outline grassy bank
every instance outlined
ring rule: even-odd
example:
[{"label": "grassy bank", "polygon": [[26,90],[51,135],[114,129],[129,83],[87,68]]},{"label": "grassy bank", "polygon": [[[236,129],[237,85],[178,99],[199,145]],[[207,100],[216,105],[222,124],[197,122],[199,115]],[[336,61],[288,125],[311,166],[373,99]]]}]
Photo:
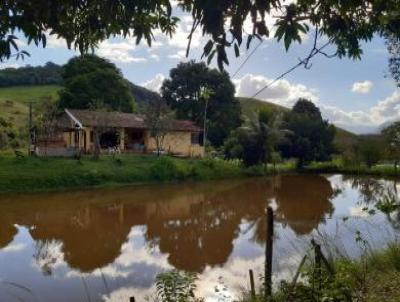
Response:
[{"label": "grassy bank", "polygon": [[[11,153],[7,154],[3,153],[0,157],[0,192],[23,192],[36,191],[59,190],[71,188],[76,188],[144,183],[182,181],[197,181],[234,178],[250,176],[257,176],[267,173],[272,173],[271,168],[265,172],[263,167],[244,168],[237,162],[218,159],[183,159],[168,157],[158,157],[150,155],[120,155],[115,158],[104,155],[97,161],[88,156],[78,160],[70,158],[34,158],[27,157],[17,158]],[[280,170],[289,168],[280,165]]]},{"label": "grassy bank", "polygon": [[301,170],[296,170],[294,161],[288,161],[274,167],[270,165],[266,166],[262,165],[245,168],[237,161],[227,161],[220,159],[185,159],[169,157],[158,158],[152,155],[120,155],[115,158],[104,154],[97,162],[90,156],[85,156],[78,160],[71,158],[42,158],[26,157],[18,158],[11,152],[2,152],[0,156],[0,192],[21,192],[59,190],[71,188],[77,188],[107,186],[146,183],[213,180],[270,175],[274,173],[292,172],[307,173],[331,173],[384,176],[398,176],[399,174],[392,165],[380,165],[369,168],[363,166],[351,167],[342,165],[337,161],[321,163],[313,163]]},{"label": "grassy bank", "polygon": [[[282,281],[279,287],[274,291],[272,301],[279,302],[316,301],[316,302],[331,301],[336,301],[351,302],[355,301],[364,302],[395,302],[400,301],[400,246],[398,242],[390,243],[385,249],[378,251],[366,250],[361,258],[352,260],[347,258],[337,259],[330,264],[334,271],[333,274],[328,272],[324,266],[320,269],[315,268],[314,262],[301,270],[301,274],[295,286],[289,281]],[[254,299],[246,290],[238,301],[243,302],[260,302],[265,300],[262,294],[258,295]],[[317,274],[322,277],[316,279]],[[259,293],[263,293],[263,289],[260,289]]]},{"label": "grassy bank", "polygon": [[315,162],[310,164],[302,170],[303,172],[318,173],[336,173],[345,174],[373,176],[387,176],[387,177],[400,175],[400,168],[395,169],[393,164],[380,164],[368,167],[364,164],[350,165],[352,164],[344,164],[340,159],[327,162]]}]

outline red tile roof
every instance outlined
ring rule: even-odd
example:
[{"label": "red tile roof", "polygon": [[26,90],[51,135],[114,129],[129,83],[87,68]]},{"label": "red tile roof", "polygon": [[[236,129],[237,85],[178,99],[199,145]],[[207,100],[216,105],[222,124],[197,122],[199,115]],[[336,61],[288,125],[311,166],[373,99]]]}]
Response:
[{"label": "red tile roof", "polygon": [[[66,109],[73,117],[81,123],[83,127],[102,127],[125,128],[129,128],[144,129],[148,128],[142,115],[130,113],[96,111],[86,110],[70,109]],[[203,130],[197,126],[194,122],[186,120],[174,120],[172,124],[171,131],[181,131],[200,132]]]}]

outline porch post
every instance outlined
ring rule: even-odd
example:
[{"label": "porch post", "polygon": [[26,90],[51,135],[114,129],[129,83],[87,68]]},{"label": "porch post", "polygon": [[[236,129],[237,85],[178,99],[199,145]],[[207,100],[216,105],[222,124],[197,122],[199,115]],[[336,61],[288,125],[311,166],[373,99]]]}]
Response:
[{"label": "porch post", "polygon": [[122,152],[125,148],[125,130],[126,129],[122,128],[120,130],[120,149]]}]

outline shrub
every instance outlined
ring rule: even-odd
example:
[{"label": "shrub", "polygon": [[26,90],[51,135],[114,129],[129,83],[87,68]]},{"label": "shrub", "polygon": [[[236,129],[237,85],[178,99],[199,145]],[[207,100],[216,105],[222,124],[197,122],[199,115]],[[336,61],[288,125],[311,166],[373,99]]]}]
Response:
[{"label": "shrub", "polygon": [[156,278],[156,286],[157,292],[154,301],[171,302],[199,302],[204,300],[200,298],[196,298],[194,293],[197,287],[196,284],[197,278],[196,274],[177,271],[173,270],[159,274]]},{"label": "shrub", "polygon": [[150,174],[151,178],[160,181],[166,181],[175,180],[173,179],[179,178],[180,175],[179,170],[175,162],[171,158],[163,156],[163,157],[158,158],[155,162],[150,168]]}]

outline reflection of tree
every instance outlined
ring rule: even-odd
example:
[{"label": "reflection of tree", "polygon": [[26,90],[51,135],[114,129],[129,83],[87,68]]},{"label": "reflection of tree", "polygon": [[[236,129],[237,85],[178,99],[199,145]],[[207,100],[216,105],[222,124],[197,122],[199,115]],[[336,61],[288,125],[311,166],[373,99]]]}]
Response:
[{"label": "reflection of tree", "polygon": [[335,191],[332,187],[330,182],[324,177],[316,175],[303,175],[299,177],[295,175],[287,175],[281,177],[281,185],[275,190],[275,198],[277,205],[276,213],[278,221],[281,220],[286,222],[296,234],[303,235],[310,233],[313,229],[317,227],[320,222],[323,222],[326,215],[331,216],[335,210],[331,201],[335,196]]},{"label": "reflection of tree", "polygon": [[131,223],[121,223],[119,219],[119,208],[108,205],[103,207],[90,206],[80,207],[67,212],[64,215],[53,218],[46,215],[46,220],[37,221],[35,229],[31,230],[31,235],[33,239],[46,241],[49,237],[63,242],[62,249],[65,260],[70,266],[85,272],[89,272],[113,262],[115,258],[119,256],[122,244],[126,241],[131,227]]},{"label": "reflection of tree", "polygon": [[329,201],[334,193],[328,181],[322,176],[281,176],[258,180],[220,182],[209,184],[198,184],[155,186],[65,193],[53,193],[38,195],[20,196],[18,202],[12,200],[13,206],[3,212],[4,202],[0,204],[0,213],[6,213],[2,222],[9,226],[16,224],[29,226],[31,236],[38,244],[35,258],[39,259],[44,273],[51,274],[54,256],[46,245],[53,240],[60,243],[64,259],[71,267],[88,272],[111,263],[120,255],[122,246],[127,240],[133,226],[145,226],[145,238],[148,244],[158,245],[162,253],[166,253],[171,264],[180,269],[200,272],[208,265],[221,265],[226,262],[233,249],[233,240],[239,236],[241,222],[248,222],[258,241],[263,243],[265,235],[265,208],[269,200],[276,200],[278,221],[285,220],[297,232],[302,234],[312,230],[326,214],[330,214],[334,210]]},{"label": "reflection of tree", "polygon": [[377,202],[381,198],[384,193],[385,189],[385,184],[381,180],[370,177],[351,177],[343,176],[343,180],[349,180],[353,189],[357,189],[360,194],[361,202],[368,204]]},{"label": "reflection of tree", "polygon": [[147,235],[150,238],[158,237],[160,250],[169,254],[169,262],[177,268],[192,271],[196,271],[200,272],[204,269],[205,265],[214,265],[223,264],[229,256],[233,248],[233,240],[238,234],[238,227],[240,219],[234,209],[222,204],[216,204],[211,201],[206,201],[198,204],[194,204],[191,208],[191,215],[187,217],[183,217],[172,220],[159,218],[150,219],[151,223],[148,224]]},{"label": "reflection of tree", "polygon": [[400,229],[400,201],[397,188],[397,180],[385,180],[369,177],[353,177],[349,179],[351,182],[352,188],[357,189],[360,194],[360,202],[365,205],[371,205],[381,212],[385,214],[388,221],[394,229]]}]

